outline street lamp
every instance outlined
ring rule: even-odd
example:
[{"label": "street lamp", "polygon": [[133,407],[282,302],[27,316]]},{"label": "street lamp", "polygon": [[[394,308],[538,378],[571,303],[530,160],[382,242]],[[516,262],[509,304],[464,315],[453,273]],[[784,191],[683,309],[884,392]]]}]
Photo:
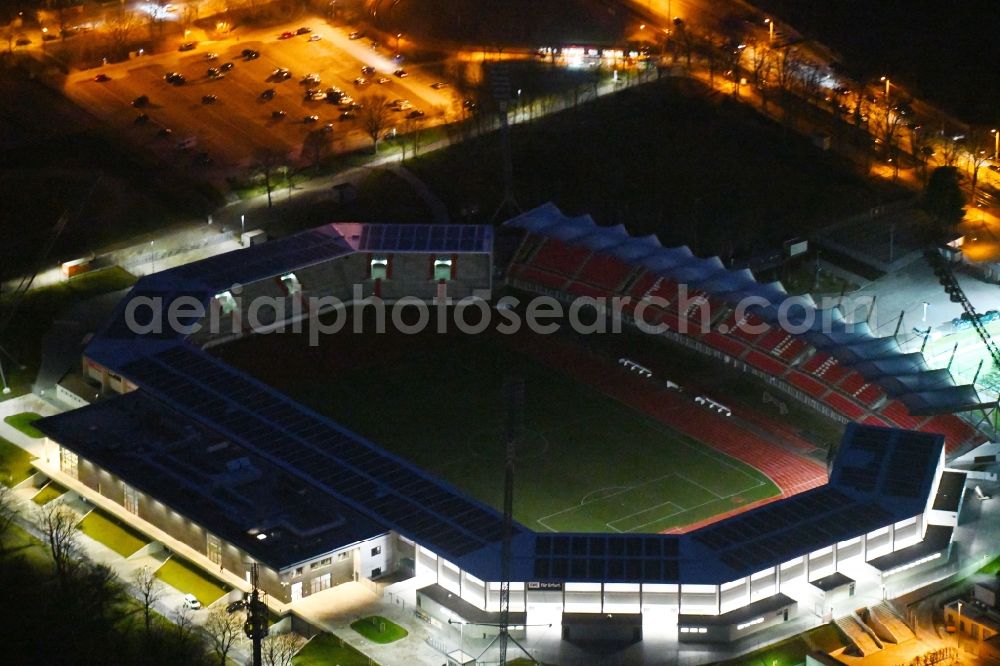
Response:
[{"label": "street lamp", "polygon": [[924,301],[922,303],[923,309],[922,322],[925,323],[927,319],[927,314],[929,303],[930,302]]},{"label": "street lamp", "polygon": [[774,22],[771,18],[766,18],[764,22],[768,25],[769,31],[769,42],[774,42]]},{"label": "street lamp", "polygon": [[243,242],[243,238],[245,233],[245,214],[241,214],[240,218],[241,224],[241,229],[240,244],[242,245],[244,241]]},{"label": "street lamp", "polygon": [[889,77],[883,75],[879,80],[885,83],[885,95],[887,101],[889,97],[890,86],[891,84]]},{"label": "street lamp", "polygon": [[995,149],[994,153],[993,160],[996,161],[1000,158],[1000,132],[996,129],[992,129],[991,132],[994,136],[995,140]]},{"label": "street lamp", "polygon": [[398,55],[399,52],[399,41],[402,36],[402,33],[397,33],[396,36],[396,46],[395,50]]}]

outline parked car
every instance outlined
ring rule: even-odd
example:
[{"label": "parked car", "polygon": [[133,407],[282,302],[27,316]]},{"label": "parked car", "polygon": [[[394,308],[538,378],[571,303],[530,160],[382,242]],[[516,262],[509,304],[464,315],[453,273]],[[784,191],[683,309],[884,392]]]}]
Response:
[{"label": "parked car", "polygon": [[201,609],[202,605],[200,601],[192,594],[185,594],[182,602],[182,606],[189,609],[193,610],[197,610]]},{"label": "parked car", "polygon": [[281,110],[274,110],[276,111],[272,111],[271,115],[272,119],[280,119],[284,118],[287,115],[285,111]]},{"label": "parked car", "polygon": [[99,73],[92,78],[96,82],[106,82],[111,80],[111,77],[104,73]]},{"label": "parked car", "polygon": [[194,50],[196,46],[197,42],[186,42],[180,45],[179,50],[183,52],[186,51]]},{"label": "parked car", "polygon": [[441,82],[436,82],[432,84],[431,83],[431,87],[436,90],[441,89],[447,87],[447,83]]},{"label": "parked car", "polygon": [[219,68],[212,67],[207,70],[207,76],[211,78],[218,78],[222,73]]},{"label": "parked car", "polygon": [[327,98],[327,96],[325,92],[317,90],[312,90],[306,93],[306,100],[311,101],[321,101]]},{"label": "parked car", "polygon": [[362,74],[367,75],[371,75],[375,74],[376,70],[373,66],[366,65],[361,68]]},{"label": "parked car", "polygon": [[350,111],[345,111],[340,114],[339,119],[342,121],[349,121],[355,119],[356,115]]},{"label": "parked car", "polygon": [[407,118],[413,119],[425,116],[425,112],[418,109],[413,109],[407,114]]},{"label": "parked car", "polygon": [[304,26],[297,29],[295,34],[300,35],[302,35],[307,34],[312,32],[312,29]]},{"label": "parked car", "polygon": [[284,68],[277,68],[273,70],[269,78],[273,80],[282,81],[289,79],[292,76],[290,71]]},{"label": "parked car", "polygon": [[219,68],[221,71],[226,72],[230,71],[234,66],[235,65],[231,62],[227,62],[222,64]]},{"label": "parked car", "polygon": [[273,99],[275,97],[276,93],[275,89],[270,88],[263,91],[260,96],[262,99],[267,100]]},{"label": "parked car", "polygon": [[320,40],[321,36],[317,34],[313,34],[308,38],[307,42],[315,42]]},{"label": "parked car", "polygon": [[364,37],[364,33],[359,31],[354,31],[348,34],[350,40],[355,40],[360,39]]},{"label": "parked car", "polygon": [[357,86],[363,86],[367,84],[367,80],[363,77],[358,77],[352,82]]},{"label": "parked car", "polygon": [[181,74],[176,72],[170,72],[164,75],[164,80],[169,83],[176,86],[183,85],[186,81],[185,77]]},{"label": "parked car", "polygon": [[319,120],[319,117],[316,115],[308,115],[303,118],[303,122],[309,124],[309,123],[313,123]]},{"label": "parked car", "polygon": [[306,85],[312,85],[319,84],[321,81],[319,74],[314,73],[310,73],[303,78],[300,83]]},{"label": "parked car", "polygon": [[241,53],[242,57],[246,60],[251,60],[259,58],[259,52],[255,50],[251,49],[244,49]]},{"label": "parked car", "polygon": [[328,133],[333,132],[334,128],[334,127],[333,123],[326,123],[322,129],[323,133]]},{"label": "parked car", "polygon": [[286,31],[279,36],[279,39],[284,40],[292,38],[294,35],[292,32]]},{"label": "parked car", "polygon": [[149,102],[149,98],[145,95],[141,95],[132,100],[132,107],[139,108],[147,106]]},{"label": "parked car", "polygon": [[376,83],[381,85],[390,82],[390,78],[383,76],[381,76],[376,79]]},{"label": "parked car", "polygon": [[404,78],[408,76],[407,72],[403,69],[398,69],[393,72],[394,76],[398,77],[399,78]]},{"label": "parked car", "polygon": [[137,116],[134,120],[134,124],[139,125],[146,124],[149,120],[148,114],[142,113]]},{"label": "parked car", "polygon": [[205,54],[205,56],[206,60],[213,61],[218,59],[218,53],[214,52],[209,52]]},{"label": "parked car", "polygon": [[203,104],[214,104],[217,100],[217,96],[213,94],[209,94],[202,96],[201,100]]},{"label": "parked car", "polygon": [[169,138],[172,134],[172,130],[169,128],[160,128],[157,133],[157,136],[163,138]]}]

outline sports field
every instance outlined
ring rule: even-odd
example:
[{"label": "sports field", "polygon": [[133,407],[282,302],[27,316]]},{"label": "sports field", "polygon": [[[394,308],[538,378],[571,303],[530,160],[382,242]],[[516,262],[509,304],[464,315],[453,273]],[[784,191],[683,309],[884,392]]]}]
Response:
[{"label": "sports field", "polygon": [[[392,336],[392,341],[328,336],[318,348],[292,343],[289,335],[267,336],[225,348],[220,354],[234,364],[494,507],[502,507],[504,444],[504,381],[512,375],[522,376],[525,387],[522,436],[516,455],[515,519],[530,528],[543,531],[657,532],[694,523],[780,493],[778,488],[761,472],[677,432],[595,390],[523,357],[497,336]],[[282,363],[272,362],[280,345]]]}]

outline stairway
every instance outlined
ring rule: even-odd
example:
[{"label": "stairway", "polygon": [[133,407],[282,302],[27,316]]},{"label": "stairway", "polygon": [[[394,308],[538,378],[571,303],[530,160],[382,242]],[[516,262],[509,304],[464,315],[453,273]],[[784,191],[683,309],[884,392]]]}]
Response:
[{"label": "stairway", "polygon": [[850,641],[852,646],[847,647],[850,651],[852,647],[857,652],[859,656],[865,657],[880,651],[881,647],[876,641],[865,629],[859,621],[850,615],[835,620],[836,624]]},{"label": "stairway", "polygon": [[889,604],[883,602],[870,608],[869,625],[882,640],[898,644],[916,638],[913,632]]}]

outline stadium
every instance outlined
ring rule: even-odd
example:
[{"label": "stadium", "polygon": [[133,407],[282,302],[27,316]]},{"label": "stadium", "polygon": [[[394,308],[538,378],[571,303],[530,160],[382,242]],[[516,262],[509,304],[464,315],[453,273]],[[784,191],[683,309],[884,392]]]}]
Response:
[{"label": "stadium", "polygon": [[[451,621],[495,623],[500,609],[505,383],[515,374],[526,387],[517,455],[511,567],[511,622],[530,638],[532,625],[555,625],[564,639],[666,640],[690,643],[737,643],[784,624],[794,634],[807,616],[828,619],[855,605],[856,589],[890,597],[947,560],[966,475],[945,468],[946,462],[985,441],[987,404],[975,390],[886,339],[806,300],[791,310],[781,284],[758,284],[751,274],[615,228],[600,228],[588,217],[570,218],[549,204],[509,220],[499,230],[480,226],[333,224],[149,276],[139,281],[84,352],[83,373],[115,396],[36,423],[47,437],[45,461],[62,483],[188,545],[196,564],[244,575],[255,562],[273,605],[293,613],[302,600],[346,581],[371,580],[387,592],[409,591],[421,618],[439,628]],[[478,335],[331,332],[314,344],[307,323],[342,321],[343,306],[496,299],[503,292],[569,304],[622,297],[621,333],[574,335],[561,319],[554,334],[484,332]],[[695,301],[677,299],[681,285]],[[791,318],[795,334],[777,326]],[[367,322],[364,309],[351,322]]]}]

